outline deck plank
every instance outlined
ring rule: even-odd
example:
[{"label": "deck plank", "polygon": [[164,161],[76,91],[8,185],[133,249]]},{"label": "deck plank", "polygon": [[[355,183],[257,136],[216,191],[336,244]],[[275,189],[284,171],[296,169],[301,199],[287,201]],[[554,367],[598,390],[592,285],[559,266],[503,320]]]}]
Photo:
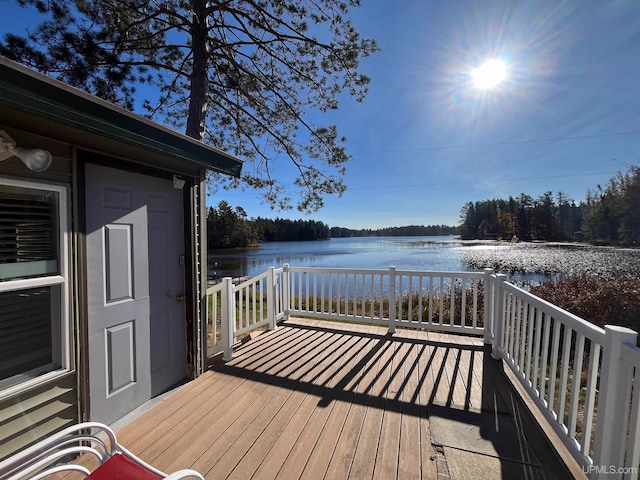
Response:
[{"label": "deck plank", "polygon": [[296,479],[358,480],[363,479],[434,479],[438,475],[429,427],[429,405],[433,403],[467,409],[481,408],[483,399],[483,385],[492,383],[483,372],[484,355],[482,339],[439,333],[400,329],[392,336],[382,327],[303,319],[292,319],[276,330],[262,334],[237,347],[232,362],[214,362],[210,370],[117,433],[121,443],[145,460],[168,472],[186,468],[198,470],[208,479],[251,479],[255,480]]},{"label": "deck plank", "polygon": [[[364,421],[368,407],[369,401],[352,403],[346,418],[332,457],[328,466],[325,478],[338,480],[349,478],[350,472],[358,443],[361,437]],[[374,379],[377,372],[375,358],[374,346],[369,342],[359,361],[362,365],[349,381],[343,381],[345,387],[353,389],[355,394],[361,395],[368,384]],[[367,332],[374,333],[376,328],[370,327]]]},{"label": "deck plank", "polygon": [[399,390],[403,379],[398,374],[398,370],[403,368],[398,357],[400,357],[403,343],[394,341],[389,349],[391,354],[387,364],[389,368],[389,377],[383,389],[386,398],[376,458],[373,480],[385,480],[397,478],[398,454],[400,439],[401,413],[390,408],[393,398]]},{"label": "deck plank", "polygon": [[[252,445],[251,451],[246,454],[238,465],[234,470],[230,478],[244,479],[249,478],[254,474],[260,464],[268,455],[277,439],[281,436],[282,432],[286,427],[295,417],[295,413],[302,404],[308,392],[311,388],[312,383],[308,383],[303,390],[299,390],[293,393],[290,399],[289,404],[284,406],[278,413],[265,431],[260,436],[259,440]],[[327,364],[317,364],[315,369],[309,372],[303,381],[316,380],[322,383],[327,382],[337,372],[329,372]],[[348,345],[348,349],[342,352],[336,352],[336,356],[345,355],[357,355],[362,347],[364,342],[358,341]],[[334,356],[332,364],[337,364]],[[280,452],[275,451],[274,456]],[[300,416],[296,420],[301,420]]]},{"label": "deck plank", "polygon": [[381,436],[385,404],[386,391],[391,372],[392,343],[390,337],[386,336],[380,339],[376,353],[372,358],[376,362],[367,371],[360,385],[360,391],[368,396],[368,403],[363,422],[361,435],[355,449],[351,467],[348,478],[355,480],[373,477],[376,463],[378,446],[381,440]]},{"label": "deck plank", "polygon": [[412,397],[417,388],[418,382],[418,365],[419,345],[413,340],[417,340],[417,331],[408,331],[407,336],[412,342],[408,344],[409,353],[403,366],[403,386],[400,393],[402,404],[401,432],[398,459],[398,480],[413,480],[420,478],[422,463],[420,444],[420,429],[421,421],[419,404],[411,402]]},{"label": "deck plank", "polygon": [[[326,408],[333,403],[331,413],[314,446],[312,453],[307,462],[300,478],[313,479],[325,478],[326,472],[337,446],[349,412],[354,394],[352,390],[347,389],[347,382],[344,377],[340,378],[335,375],[336,384],[341,386],[331,390],[329,395],[321,400],[320,404]],[[365,355],[366,337],[360,338],[350,356],[346,358],[345,365],[349,365],[349,370],[354,369]]]}]

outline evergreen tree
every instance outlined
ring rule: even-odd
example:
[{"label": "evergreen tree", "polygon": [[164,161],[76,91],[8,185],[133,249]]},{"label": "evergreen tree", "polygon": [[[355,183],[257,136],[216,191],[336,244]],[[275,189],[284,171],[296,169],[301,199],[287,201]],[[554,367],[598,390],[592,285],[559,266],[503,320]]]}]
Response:
[{"label": "evergreen tree", "polygon": [[587,189],[585,201],[578,204],[564,192],[557,192],[554,199],[552,191],[547,191],[535,200],[529,195],[523,193],[514,199],[510,196],[508,200],[495,199],[475,202],[467,202],[461,210],[460,221],[460,230],[462,239],[477,239],[494,238],[509,239],[515,234],[520,240],[575,241],[586,241],[598,244],[633,245],[640,243],[640,167],[631,166],[625,174],[619,173],[609,181],[605,189],[598,185],[596,190]]},{"label": "evergreen tree", "polygon": [[[21,5],[36,7],[44,21],[26,37],[7,33],[0,45],[0,54],[131,110],[138,108],[139,92],[144,87],[144,109],[149,117],[159,122],[184,131],[187,135],[254,162],[253,168],[244,168],[241,185],[259,188],[268,204],[290,209],[293,200],[284,194],[284,186],[272,176],[270,165],[274,159],[287,158],[292,162],[298,174],[294,182],[298,196],[297,207],[303,211],[313,211],[323,206],[323,195],[344,193],[343,177],[347,160],[346,141],[333,125],[317,125],[309,114],[315,110],[325,112],[337,109],[342,92],[347,92],[360,101],[366,96],[369,78],[358,71],[360,61],[377,50],[375,40],[362,38],[350,22],[349,10],[359,6],[359,0],[321,0],[305,3],[294,0],[232,0],[221,2],[202,0],[165,0],[161,2],[136,0],[18,0]],[[215,180],[237,186],[237,180],[222,177]]]}]

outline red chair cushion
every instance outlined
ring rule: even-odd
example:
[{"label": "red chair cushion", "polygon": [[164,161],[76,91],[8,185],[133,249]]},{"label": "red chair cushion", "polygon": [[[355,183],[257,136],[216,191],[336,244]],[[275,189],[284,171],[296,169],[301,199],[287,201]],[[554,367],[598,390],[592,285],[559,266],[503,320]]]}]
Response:
[{"label": "red chair cushion", "polygon": [[137,463],[133,460],[126,456],[121,454],[115,454],[90,474],[87,478],[94,480],[155,480],[163,478]]}]

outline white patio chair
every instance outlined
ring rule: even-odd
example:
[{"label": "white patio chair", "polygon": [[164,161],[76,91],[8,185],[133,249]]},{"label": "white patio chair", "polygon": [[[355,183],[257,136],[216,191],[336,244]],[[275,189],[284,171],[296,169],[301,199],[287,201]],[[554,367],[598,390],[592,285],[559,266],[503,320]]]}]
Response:
[{"label": "white patio chair", "polygon": [[[95,422],[86,422],[69,427],[54,435],[0,462],[0,479],[13,480],[25,479],[38,480],[57,473],[79,471],[85,478],[93,480],[155,480],[159,479],[174,480],[190,478],[205,480],[198,472],[191,470],[181,470],[168,475],[151,466],[118,444],[114,433],[108,426]],[[95,458],[95,462],[73,463],[81,453]],[[84,464],[88,463],[97,465],[91,470]],[[77,479],[78,475],[72,475],[69,479]]]}]

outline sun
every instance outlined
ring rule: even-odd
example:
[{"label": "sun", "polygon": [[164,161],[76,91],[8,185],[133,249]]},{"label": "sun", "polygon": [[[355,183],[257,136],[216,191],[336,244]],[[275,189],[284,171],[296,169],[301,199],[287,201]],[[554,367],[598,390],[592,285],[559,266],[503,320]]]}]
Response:
[{"label": "sun", "polygon": [[477,88],[484,89],[490,89],[501,83],[506,77],[506,66],[503,61],[496,59],[492,59],[487,61],[479,67],[471,71],[471,76],[474,84]]}]

